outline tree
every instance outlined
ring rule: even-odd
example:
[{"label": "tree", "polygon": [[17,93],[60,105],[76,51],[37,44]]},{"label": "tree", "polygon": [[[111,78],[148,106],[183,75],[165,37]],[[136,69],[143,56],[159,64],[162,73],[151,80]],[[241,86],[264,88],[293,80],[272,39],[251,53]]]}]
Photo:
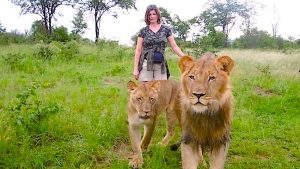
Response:
[{"label": "tree", "polygon": [[132,8],[136,9],[135,4],[135,0],[86,0],[80,3],[84,9],[85,9],[92,12],[94,14],[95,30],[95,42],[97,43],[99,38],[99,34],[101,22],[101,20],[104,14],[112,12],[112,16],[117,17],[119,17],[118,16],[117,12],[113,12],[112,9],[116,8],[114,7],[119,7],[119,8],[128,10]]},{"label": "tree", "polygon": [[172,25],[172,21],[173,23],[172,18],[170,14],[169,11],[168,11],[164,8],[160,7],[159,9],[161,13],[162,20],[164,24],[171,27]]},{"label": "tree", "polygon": [[245,2],[246,3],[238,3],[237,0],[228,0],[222,1],[212,0],[207,9],[200,15],[198,19],[199,19],[198,23],[204,23],[204,31],[210,32],[218,27],[221,27],[221,29],[225,36],[224,46],[227,47],[227,45],[229,34],[231,30],[236,23],[239,18],[243,19],[249,23],[250,17],[251,15],[255,14],[254,6]]},{"label": "tree", "polygon": [[184,41],[186,41],[187,35],[189,33],[190,27],[190,21],[182,21],[178,15],[174,15],[174,17],[172,18],[170,13],[165,9],[163,8],[159,8],[161,12],[161,16],[164,24],[171,27],[172,28],[175,35],[175,36]]},{"label": "tree", "polygon": [[279,21],[279,17],[277,16],[277,12],[275,3],[274,1],[273,10],[273,15],[274,19],[273,17],[272,30],[272,34],[275,39],[277,37],[278,29]]},{"label": "tree", "polygon": [[0,23],[0,33],[6,32],[6,28],[3,27],[1,21]]},{"label": "tree", "polygon": [[176,34],[181,40],[186,41],[187,35],[189,33],[190,25],[188,21],[183,21],[178,17],[180,16],[176,15],[175,16],[173,20],[173,24],[172,22],[174,34]]},{"label": "tree", "polygon": [[257,28],[253,28],[249,30],[245,33],[240,38],[236,39],[233,45],[233,47],[244,48],[273,48],[273,49],[277,47],[277,43],[275,38],[268,34],[268,32],[259,30]]},{"label": "tree", "polygon": [[41,40],[46,41],[47,39],[47,31],[44,26],[43,23],[43,21],[39,20],[35,20],[37,21],[34,21],[31,27],[30,33],[32,38],[37,41]]},{"label": "tree", "polygon": [[84,34],[86,27],[87,29],[87,24],[84,20],[83,14],[84,14],[82,10],[78,10],[78,11],[75,15],[72,22],[73,24],[73,28],[72,33],[76,35],[80,35]]},{"label": "tree", "polygon": [[223,32],[212,30],[206,35],[199,37],[196,39],[196,43],[200,45],[201,51],[199,52],[203,53],[208,51],[212,52],[216,52],[218,48],[222,48],[224,44],[223,44],[225,37],[223,33]]},{"label": "tree", "polygon": [[36,14],[40,16],[41,16],[43,23],[44,26],[48,36],[50,36],[52,33],[52,21],[58,7],[62,5],[70,5],[73,0],[11,0],[14,4],[21,7],[21,14],[25,14],[29,13]]}]

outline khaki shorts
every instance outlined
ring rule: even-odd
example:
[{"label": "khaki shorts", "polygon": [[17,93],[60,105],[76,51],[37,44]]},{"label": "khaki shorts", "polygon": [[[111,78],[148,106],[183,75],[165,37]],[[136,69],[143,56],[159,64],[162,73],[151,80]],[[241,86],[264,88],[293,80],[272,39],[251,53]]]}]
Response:
[{"label": "khaki shorts", "polygon": [[139,78],[138,80],[140,81],[144,81],[161,80],[167,80],[167,75],[166,70],[164,74],[161,73],[161,64],[155,64],[153,65],[153,69],[152,71],[148,71],[147,68],[147,60],[144,60],[142,70],[140,71]]}]

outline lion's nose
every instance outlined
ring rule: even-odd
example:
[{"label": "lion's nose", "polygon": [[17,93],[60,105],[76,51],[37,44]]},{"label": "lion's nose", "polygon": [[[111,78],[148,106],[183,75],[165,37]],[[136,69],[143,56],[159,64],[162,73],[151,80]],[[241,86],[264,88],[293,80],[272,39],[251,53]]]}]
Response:
[{"label": "lion's nose", "polygon": [[206,93],[205,93],[193,93],[193,95],[195,95],[199,100],[200,98],[201,97],[206,95]]}]

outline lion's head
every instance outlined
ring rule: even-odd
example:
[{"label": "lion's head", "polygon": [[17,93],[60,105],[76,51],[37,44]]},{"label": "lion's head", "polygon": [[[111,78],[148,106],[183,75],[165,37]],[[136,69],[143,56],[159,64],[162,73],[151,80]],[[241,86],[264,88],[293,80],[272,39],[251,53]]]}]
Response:
[{"label": "lion's head", "polygon": [[185,56],[181,58],[179,62],[179,66],[181,71],[181,78],[183,86],[182,100],[183,106],[195,113],[216,112],[222,105],[231,95],[231,91],[229,81],[230,80],[229,76],[234,65],[234,61],[228,56],[223,56],[216,58],[211,54],[206,54],[196,61],[189,56]]},{"label": "lion's head", "polygon": [[137,84],[133,81],[129,81],[127,85],[127,87],[129,91],[129,105],[134,107],[138,113],[139,118],[142,120],[146,120],[156,115],[156,113],[154,109],[158,99],[158,93],[160,86],[160,81],[142,82]]}]

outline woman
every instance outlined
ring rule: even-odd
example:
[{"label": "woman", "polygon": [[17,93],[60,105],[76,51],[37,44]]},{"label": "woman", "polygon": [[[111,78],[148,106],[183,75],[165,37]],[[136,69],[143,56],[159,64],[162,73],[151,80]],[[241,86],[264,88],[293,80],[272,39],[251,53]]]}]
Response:
[{"label": "woman", "polygon": [[161,15],[159,10],[156,5],[149,5],[146,10],[144,19],[147,26],[143,28],[139,31],[136,48],[134,64],[134,70],[133,74],[134,74],[136,80],[142,81],[161,80],[168,80],[167,73],[167,64],[165,54],[166,42],[168,41],[174,53],[175,53],[180,57],[184,55],[184,54],[181,50],[177,45],[175,41],[170,28],[165,25],[161,24]]}]

